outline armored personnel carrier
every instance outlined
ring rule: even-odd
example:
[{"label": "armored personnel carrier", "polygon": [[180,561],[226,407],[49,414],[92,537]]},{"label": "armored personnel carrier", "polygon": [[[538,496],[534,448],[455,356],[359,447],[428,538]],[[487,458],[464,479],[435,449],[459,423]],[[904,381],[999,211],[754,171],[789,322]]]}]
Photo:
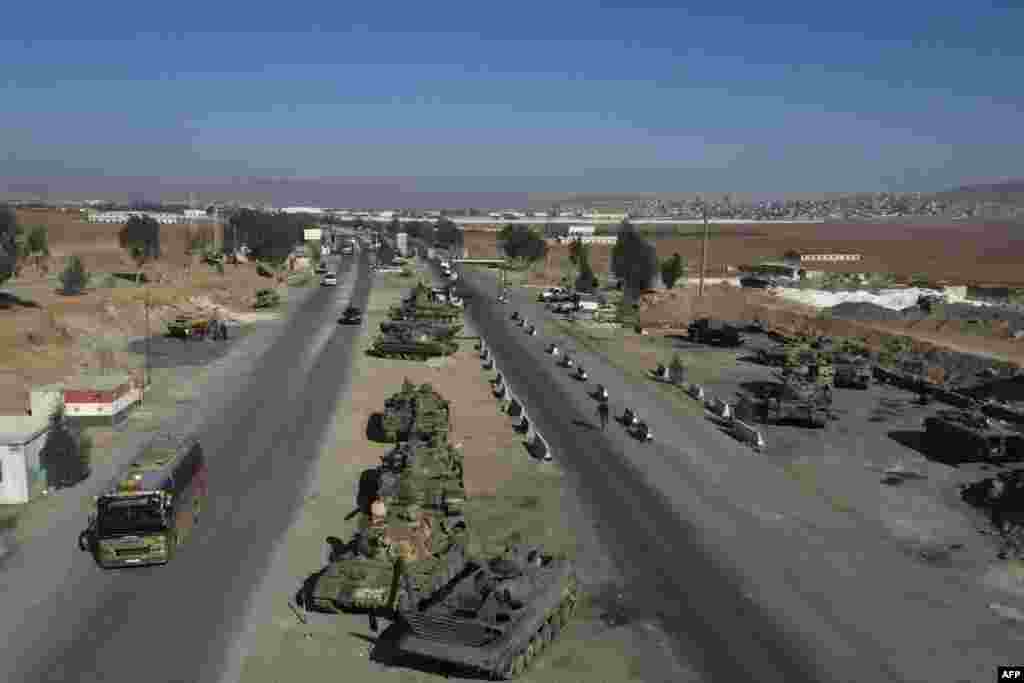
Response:
[{"label": "armored personnel carrier", "polygon": [[511,680],[523,674],[568,625],[578,603],[578,585],[573,563],[542,554],[539,549],[513,546],[503,554],[480,564],[472,563],[453,581],[422,602],[418,609],[400,610],[395,646],[399,651],[453,664],[476,671],[492,679]]},{"label": "armored personnel carrier", "polygon": [[377,487],[374,497],[388,504],[400,499],[414,502],[426,508],[448,514],[454,514],[461,511],[466,495],[463,474],[463,457],[459,451],[446,442],[438,441],[430,442],[401,442],[389,453],[382,457],[382,465],[378,468],[376,481]]},{"label": "armored personnel carrier", "polygon": [[370,354],[379,357],[389,357],[407,360],[426,360],[431,357],[448,356],[458,351],[458,344],[450,339],[434,339],[427,333],[408,328],[395,330],[389,333],[378,335],[370,350]]},{"label": "armored personnel carrier", "polygon": [[462,516],[443,516],[424,511],[413,501],[398,500],[389,507],[378,500],[371,508],[371,514],[363,516],[363,528],[337,553],[332,555],[330,563],[305,590],[304,603],[307,609],[325,612],[361,610],[391,614],[397,609],[414,609],[421,599],[441,588],[464,569],[467,563],[468,529]]},{"label": "armored personnel carrier", "polygon": [[392,442],[414,440],[435,437],[443,441],[447,439],[451,422],[451,413],[450,402],[444,399],[428,382],[417,387],[407,379],[403,383],[402,390],[386,400],[382,424],[384,439]]},{"label": "armored personnel carrier", "polygon": [[1024,457],[1024,434],[977,411],[954,409],[944,409],[924,419],[924,448],[931,454],[943,459],[959,462],[996,462],[1019,461]]},{"label": "armored personnel carrier", "polygon": [[838,353],[833,356],[834,376],[835,387],[855,388],[865,390],[870,386],[873,375],[870,362],[868,358],[847,353]]},{"label": "armored personnel carrier", "polygon": [[725,322],[709,318],[699,318],[690,323],[688,327],[688,333],[690,340],[698,343],[722,346],[738,346],[744,342],[738,328]]},{"label": "armored personnel carrier", "polygon": [[781,383],[775,384],[759,392],[741,392],[734,410],[736,417],[745,422],[755,421],[765,423],[797,422],[812,427],[826,427],[830,416],[831,396],[828,387],[787,377]]}]

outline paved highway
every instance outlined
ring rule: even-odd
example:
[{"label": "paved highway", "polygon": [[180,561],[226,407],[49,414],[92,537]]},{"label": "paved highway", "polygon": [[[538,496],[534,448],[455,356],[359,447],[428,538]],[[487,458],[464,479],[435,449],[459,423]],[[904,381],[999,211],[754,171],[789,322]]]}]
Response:
[{"label": "paved highway", "polygon": [[250,593],[262,578],[275,543],[289,524],[308,471],[318,454],[319,441],[348,378],[353,342],[360,330],[335,323],[348,302],[364,308],[370,285],[366,259],[358,255],[341,261],[338,288],[321,288],[306,297],[280,332],[230,367],[239,374],[219,380],[238,388],[214,387],[217,399],[199,402],[199,420],[184,418],[184,422],[202,421],[197,433],[208,455],[210,490],[199,529],[168,566],[105,572],[97,568],[88,555],[77,550],[76,537],[86,521],[81,513],[62,515],[44,537],[27,544],[0,574],[0,642],[4,642],[4,656],[0,660],[0,680],[14,683],[111,681],[122,683],[141,681],[200,683],[217,681],[245,616]]},{"label": "paved highway", "polygon": [[639,410],[652,427],[656,442],[641,446],[613,422],[605,434],[585,424],[596,424],[595,405],[582,386],[542,351],[552,339],[527,336],[507,319],[514,309],[537,321],[543,310],[522,291],[513,291],[509,306],[493,304],[495,285],[491,276],[462,269],[462,286],[471,296],[467,309],[509,381],[596,520],[603,543],[626,578],[632,604],[658,618],[675,641],[679,654],[711,680],[780,682],[813,681],[978,681],[992,677],[995,664],[1011,664],[1018,646],[975,592],[970,600],[960,600],[941,571],[912,561],[905,549],[880,540],[881,531],[830,507],[824,499],[807,495],[772,466],[701,419],[682,419],[670,410],[650,385],[634,382],[593,354],[577,351],[592,380],[607,385],[616,416],[627,404]]}]

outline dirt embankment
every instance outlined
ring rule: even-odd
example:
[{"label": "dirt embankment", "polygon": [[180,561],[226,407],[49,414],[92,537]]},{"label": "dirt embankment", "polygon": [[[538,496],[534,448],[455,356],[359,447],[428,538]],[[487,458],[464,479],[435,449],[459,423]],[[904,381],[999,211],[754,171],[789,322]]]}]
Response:
[{"label": "dirt embankment", "polygon": [[[272,280],[259,276],[253,264],[227,265],[223,274],[184,255],[184,238],[189,226],[162,226],[164,255],[158,262],[145,266],[143,273],[149,284],[137,285],[130,279],[115,276],[111,273],[131,273],[135,267],[117,244],[116,233],[120,226],[87,224],[54,212],[40,212],[27,218],[18,213],[23,225],[45,223],[50,230],[51,268],[49,274],[29,263],[17,277],[4,283],[0,298],[0,414],[19,414],[27,410],[29,387],[57,381],[84,371],[136,372],[141,365],[138,355],[125,350],[129,339],[147,336],[147,295],[151,305],[148,312],[148,330],[155,335],[164,334],[166,323],[181,314],[212,315],[239,323],[251,321],[254,292],[259,288],[275,286]],[[55,276],[59,259],[70,254],[79,255],[92,275],[85,293],[77,296],[58,295],[59,280]]]},{"label": "dirt embankment", "polygon": [[[855,223],[712,225],[707,257],[709,274],[724,273],[727,265],[738,266],[752,263],[764,258],[779,258],[787,251],[853,253],[862,254],[859,262],[815,266],[820,269],[843,272],[886,272],[906,276],[922,272],[933,278],[961,283],[1001,283],[1007,285],[1024,285],[1024,273],[1019,266],[1024,260],[1024,223],[1004,222],[969,223],[952,222],[948,223]],[[662,234],[653,240],[660,260],[678,252],[694,269],[700,261],[702,228],[698,225],[679,225],[674,236]],[[465,244],[473,257],[489,257],[497,254],[496,232],[466,231]],[[561,268],[568,259],[567,247],[552,245],[545,269],[545,278],[538,277],[538,283],[556,281],[563,275]],[[591,249],[592,265],[599,276],[607,271],[611,246],[593,245]]]},{"label": "dirt embankment", "polygon": [[[828,267],[835,270],[878,272],[923,273],[932,277],[974,282],[1021,281],[1019,264],[1024,262],[1024,227],[1011,224],[985,225],[930,225],[867,224],[861,225],[824,224],[818,225],[717,226],[710,242],[708,276],[724,276],[724,264],[741,265],[766,257],[780,257],[787,249],[854,251],[865,256],[859,263]],[[683,329],[693,318],[707,316],[736,320],[759,319],[784,333],[863,337],[871,348],[878,348],[893,335],[911,338],[914,352],[933,355],[941,348],[1024,365],[1024,343],[1011,339],[1009,326],[995,324],[983,335],[969,332],[957,321],[926,318],[919,320],[832,320],[813,307],[782,300],[765,292],[712,285],[702,299],[696,296],[696,287],[686,287],[644,298],[639,322],[649,328]],[[528,284],[557,284],[569,270],[568,246],[551,244],[545,262],[530,270]],[[699,263],[700,243],[695,226],[679,226],[684,229],[694,228],[694,236],[655,239],[659,260],[680,252],[694,269]],[[497,254],[495,233],[466,233],[465,243],[472,256]],[[609,270],[611,247],[600,245],[591,246],[591,263],[599,277]],[[941,258],[933,253],[936,243],[942,250]],[[850,233],[862,236],[852,241]]]}]

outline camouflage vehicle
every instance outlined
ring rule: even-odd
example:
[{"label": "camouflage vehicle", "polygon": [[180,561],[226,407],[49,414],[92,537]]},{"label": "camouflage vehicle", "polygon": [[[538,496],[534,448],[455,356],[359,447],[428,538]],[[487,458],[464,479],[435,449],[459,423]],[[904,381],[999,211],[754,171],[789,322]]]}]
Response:
[{"label": "camouflage vehicle", "polygon": [[383,334],[398,334],[406,330],[410,330],[414,333],[423,333],[435,340],[450,340],[463,329],[463,325],[430,320],[393,320],[380,323],[380,329]]},{"label": "camouflage vehicle", "polygon": [[833,356],[834,374],[834,382],[836,387],[856,388],[864,390],[870,386],[873,375],[870,360],[864,357],[845,353],[838,353]]},{"label": "camouflage vehicle", "polygon": [[174,320],[167,323],[168,335],[172,337],[183,338],[203,338],[206,336],[210,323],[209,319],[199,318],[195,318],[188,316],[178,316]]},{"label": "camouflage vehicle", "polygon": [[395,330],[389,333],[378,335],[369,352],[372,355],[379,357],[391,357],[406,360],[426,360],[431,357],[448,356],[458,351],[458,344],[452,340],[434,339],[427,333],[408,328]]},{"label": "camouflage vehicle", "polygon": [[698,343],[722,346],[738,346],[744,342],[738,328],[725,322],[708,318],[699,318],[690,323],[687,329],[690,340]]},{"label": "camouflage vehicle", "polygon": [[427,320],[450,321],[461,319],[463,314],[462,308],[448,303],[421,282],[412,291],[409,297],[403,300],[400,306],[391,307],[390,315],[393,320]]},{"label": "camouflage vehicle", "polygon": [[538,548],[511,546],[501,555],[482,563],[471,563],[456,579],[422,602],[419,609],[400,610],[395,645],[398,651],[449,663],[473,670],[493,680],[508,680],[516,678],[528,670],[535,659],[556,640],[571,620],[579,600],[578,583],[573,562],[542,554]]},{"label": "camouflage vehicle", "polygon": [[961,462],[998,462],[1017,461],[1024,457],[1024,434],[988,417],[979,411],[955,409],[944,409],[924,419],[925,430],[923,444],[927,452],[941,458]]},{"label": "camouflage vehicle", "polygon": [[389,505],[400,499],[413,502],[425,508],[447,514],[456,514],[461,510],[466,497],[463,473],[463,458],[461,452],[446,442],[420,442],[401,442],[389,453],[382,457],[382,465],[377,468],[376,487],[373,497]]},{"label": "camouflage vehicle", "polygon": [[759,392],[741,393],[733,412],[737,418],[745,422],[779,423],[786,422],[796,422],[812,427],[826,427],[830,416],[831,396],[829,387],[788,377],[781,382]]},{"label": "camouflage vehicle", "polygon": [[450,402],[446,400],[427,382],[417,387],[406,378],[401,391],[386,400],[382,424],[385,440],[395,442],[435,437],[446,441],[451,423],[451,411]]},{"label": "camouflage vehicle", "polygon": [[414,609],[421,599],[442,587],[465,568],[467,561],[468,531],[463,516],[443,516],[424,511],[413,501],[398,500],[389,507],[378,501],[371,507],[371,514],[362,516],[362,527],[348,544],[332,555],[330,563],[306,588],[304,602],[307,609],[324,612],[361,610],[391,614],[396,609]]}]

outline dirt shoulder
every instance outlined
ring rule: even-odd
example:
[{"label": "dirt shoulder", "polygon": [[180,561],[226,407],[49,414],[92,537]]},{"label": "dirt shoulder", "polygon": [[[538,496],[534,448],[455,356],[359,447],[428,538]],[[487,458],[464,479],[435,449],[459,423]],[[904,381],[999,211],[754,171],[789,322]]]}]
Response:
[{"label": "dirt shoulder", "polygon": [[354,507],[356,484],[361,472],[376,465],[390,446],[372,443],[366,437],[367,422],[407,377],[415,383],[430,382],[453,404],[453,442],[462,444],[468,493],[467,513],[476,551],[494,549],[518,540],[537,541],[556,552],[564,551],[577,558],[585,585],[604,587],[599,599],[590,601],[577,622],[524,680],[532,681],[655,680],[642,677],[644,658],[661,657],[658,641],[645,625],[617,623],[610,617],[605,598],[614,577],[579,518],[558,468],[530,459],[520,436],[512,428],[512,419],[500,413],[472,340],[461,341],[458,353],[443,361],[423,363],[372,358],[364,354],[388,309],[411,285],[409,278],[377,274],[354,364],[350,395],[340,403],[335,421],[324,442],[307,500],[284,540],[269,577],[268,595],[255,606],[241,678],[248,683],[275,682],[288,678],[321,679],[343,671],[355,680],[428,681],[442,678],[437,672],[390,667],[369,658],[376,636],[369,629],[366,616],[298,614],[286,603],[310,574],[320,569],[326,560],[325,536],[349,538],[358,522],[343,519]]},{"label": "dirt shoulder", "polygon": [[[282,305],[271,311],[256,311],[251,307],[254,289],[267,286],[251,265],[228,266],[224,275],[209,271],[178,272],[179,279],[149,286],[122,281],[110,286],[95,286],[79,297],[66,297],[56,294],[57,281],[53,278],[25,277],[6,282],[0,296],[0,326],[0,413],[25,414],[32,386],[63,381],[84,374],[112,372],[134,375],[141,383],[146,363],[146,293],[150,293],[150,379],[143,404],[130,412],[127,420],[117,427],[89,426],[84,432],[92,443],[91,456],[93,472],[103,472],[120,449],[139,435],[156,429],[162,422],[197,399],[213,368],[232,362],[236,348],[252,334],[279,325],[290,307],[314,290],[297,287],[281,287]],[[58,492],[32,499],[28,504],[0,506],[0,518],[17,520],[16,536],[22,542],[47,523],[53,512],[63,507],[65,497]],[[228,341],[170,339],[165,335],[166,322],[181,314],[215,315],[229,324]]]}]

